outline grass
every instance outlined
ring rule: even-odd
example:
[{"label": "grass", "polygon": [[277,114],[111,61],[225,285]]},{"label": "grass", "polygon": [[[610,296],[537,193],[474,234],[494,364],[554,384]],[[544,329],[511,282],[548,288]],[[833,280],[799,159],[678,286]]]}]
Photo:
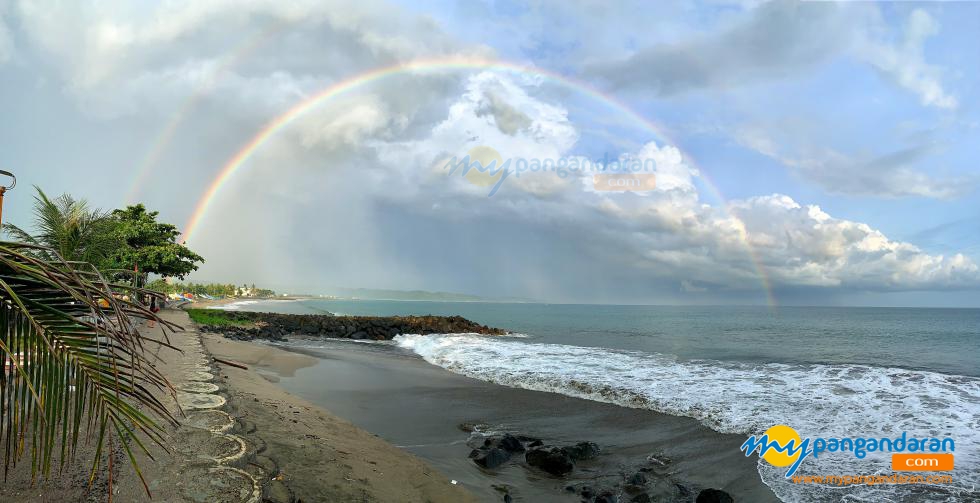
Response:
[{"label": "grass", "polygon": [[221,326],[246,326],[253,323],[234,312],[211,309],[185,309],[192,321],[200,325]]}]

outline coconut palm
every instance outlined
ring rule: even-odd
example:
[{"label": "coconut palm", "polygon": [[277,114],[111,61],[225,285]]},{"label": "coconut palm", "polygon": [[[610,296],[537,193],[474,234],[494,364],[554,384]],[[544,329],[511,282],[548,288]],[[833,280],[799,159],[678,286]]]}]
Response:
[{"label": "coconut palm", "polygon": [[14,240],[43,247],[38,249],[41,257],[49,261],[54,260],[54,255],[46,249],[52,250],[65,260],[84,262],[100,265],[120,245],[120,238],[115,231],[115,222],[110,213],[96,209],[90,209],[86,201],[64,194],[54,199],[49,198],[39,187],[35,186],[36,191],[34,208],[36,233],[32,234],[15,225],[5,223],[4,228]]},{"label": "coconut palm", "polygon": [[55,460],[60,468],[71,462],[80,438],[96,439],[91,475],[94,479],[105,456],[112,471],[113,445],[121,446],[142,480],[134,452],[143,451],[149,458],[148,441],[166,447],[160,421],[175,421],[161,399],[165,394],[176,395],[172,386],[151,363],[146,344],[170,346],[167,340],[152,340],[136,331],[136,319],[155,319],[170,330],[174,328],[141,306],[122,298],[123,293],[135,298],[148,292],[108,283],[91,264],[63,260],[57,251],[23,243],[0,242],[0,359],[4,363],[0,375],[0,448],[3,452],[5,471],[29,455],[33,475],[47,476]]}]

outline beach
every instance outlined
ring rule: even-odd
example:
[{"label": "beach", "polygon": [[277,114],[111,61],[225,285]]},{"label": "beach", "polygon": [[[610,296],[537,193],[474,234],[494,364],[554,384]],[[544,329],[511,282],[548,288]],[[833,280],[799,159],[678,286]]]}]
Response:
[{"label": "beach", "polygon": [[[389,342],[295,336],[274,345],[261,341],[242,342],[206,332],[202,339],[214,357],[245,363],[249,371],[231,368],[223,373],[233,396],[241,395],[244,404],[254,401],[263,407],[251,414],[285,420],[286,426],[302,429],[318,426],[314,403],[421,459],[483,501],[580,501],[604,492],[624,502],[642,496],[679,501],[693,501],[703,489],[722,489],[744,501],[778,501],[759,478],[755,460],[742,455],[738,448],[745,437],[714,432],[692,419],[547,392],[510,388],[454,374],[411,355]],[[521,453],[490,469],[478,466],[470,456],[474,448],[502,434],[535,438],[548,445],[568,446],[591,441],[601,450],[596,458],[577,463],[573,472],[558,477],[529,466]],[[281,463],[300,493],[309,477],[310,457],[327,442],[302,439],[280,445],[286,457]],[[638,474],[647,482],[627,488],[627,482]],[[294,308],[277,301],[259,307]],[[283,423],[272,421],[273,429]]]},{"label": "beach", "polygon": [[[693,420],[550,393],[504,387],[452,374],[418,359],[391,352],[386,346],[368,343],[317,341],[318,349],[263,348],[261,358],[249,358],[257,371],[289,392],[313,401],[422,459],[472,492],[481,501],[501,501],[503,494],[510,494],[517,501],[582,501],[582,496],[566,487],[621,488],[625,480],[646,467],[656,468],[648,478],[662,477],[647,490],[666,490],[656,484],[682,484],[695,493],[704,488],[722,488],[742,501],[777,501],[771,491],[760,481],[755,462],[737,450],[744,437],[713,432]],[[513,460],[492,471],[480,468],[468,456],[472,447],[468,425],[490,434],[505,432],[530,436],[565,446],[589,440],[601,447],[599,458],[578,465],[570,475],[556,478]],[[211,339],[215,355],[244,358],[257,351],[252,343]],[[303,358],[316,357],[312,365],[296,370],[284,362],[291,361],[283,354]],[[628,494],[621,494],[621,501],[630,501]],[[304,379],[296,379],[296,372],[306,374]]]},{"label": "beach", "polygon": [[[975,423],[980,379],[975,375],[977,310],[901,309],[705,307],[567,305],[302,299],[294,302],[248,303],[247,310],[327,316],[457,316],[512,332],[504,336],[469,334],[398,335],[389,340],[362,340],[295,334],[252,341],[314,358],[315,364],[283,372],[273,364],[256,366],[266,379],[418,456],[487,502],[508,494],[516,501],[577,501],[604,488],[624,502],[636,496],[627,482],[640,472],[649,482],[639,489],[652,498],[684,501],[703,489],[723,490],[739,501],[840,501],[842,497],[918,501],[957,501],[975,499]],[[739,450],[745,439],[782,423],[808,435],[894,437],[907,430],[909,436],[932,436],[941,431],[956,439],[957,472],[951,482],[932,485],[857,484],[844,487],[792,483],[783,470]],[[471,455],[481,456],[481,441],[495,442],[504,434],[530,437],[561,448],[593,441],[602,452],[597,458],[575,463],[575,469],[557,478],[543,473],[517,453],[490,470],[477,466]],[[805,459],[800,472],[805,475],[891,473],[889,453],[873,452],[863,457],[839,455]]]},{"label": "beach", "polygon": [[[578,501],[605,494],[623,502],[642,496],[692,502],[703,489],[719,488],[743,501],[778,501],[760,479],[754,461],[737,451],[743,437],[716,433],[689,419],[546,392],[515,389],[457,375],[405,353],[392,344],[356,340],[290,337],[288,343],[232,340],[216,333],[201,333],[202,345],[212,357],[248,366],[247,370],[220,364],[217,377],[229,402],[222,409],[246,422],[241,436],[250,444],[263,445],[260,456],[271,460],[291,498],[307,501]],[[569,446],[584,442],[595,443],[600,453],[593,459],[577,462],[572,472],[558,477],[528,465],[522,453],[491,469],[478,466],[470,456],[473,449],[501,433],[533,438],[548,445]],[[289,302],[262,302],[259,307],[293,308]],[[640,475],[646,481],[627,490],[627,481]],[[237,303],[231,310],[257,305]]]},{"label": "beach", "polygon": [[[874,417],[858,411],[893,407],[877,374],[882,373],[913,398],[938,386],[964,389],[916,413],[919,421],[975,414],[976,377],[857,365],[743,363],[737,361],[689,360],[615,348],[629,344],[673,344],[666,336],[635,334],[604,325],[597,313],[609,312],[616,321],[630,313],[630,324],[637,325],[638,309],[593,308],[589,324],[569,316],[567,307],[389,302],[329,302],[309,299],[295,301],[218,302],[225,309],[318,314],[305,317],[271,314],[261,318],[334,332],[334,320],[326,308],[356,313],[335,322],[379,324],[381,314],[436,313],[436,318],[462,311],[473,320],[520,329],[505,335],[478,334],[378,335],[379,341],[348,336],[336,337],[268,330],[242,331],[240,326],[222,333],[196,326],[182,309],[163,309],[161,316],[184,327],[169,339],[181,352],[161,348],[158,366],[177,389],[177,401],[163,397],[179,421],[166,429],[174,452],[151,447],[155,460],[137,456],[155,501],[236,502],[357,501],[384,502],[695,501],[702,492],[731,497],[735,501],[839,501],[847,492],[790,484],[778,470],[739,450],[747,435],[726,430],[733,424],[769,424],[780,417],[781,405],[829,393],[854,424],[872,428]],[[1,498],[30,497],[39,501],[102,501],[109,484],[104,454],[103,467],[90,488],[84,462],[32,487],[28,465],[19,465],[0,491]],[[976,497],[960,478],[957,486],[847,488],[860,494],[916,501],[957,501]],[[145,501],[147,496],[117,445],[112,490],[115,501]],[[574,451],[584,445],[591,451],[559,474],[530,461],[529,451]],[[962,318],[963,322],[931,325],[950,344],[977,313],[941,314],[947,319]],[[967,430],[955,428],[960,448],[956,461],[969,468],[973,453]],[[834,424],[819,417],[833,402],[827,402],[792,420],[797,424]],[[716,323],[724,327],[758,324],[729,315]],[[818,390],[798,399],[791,394],[799,381]],[[865,465],[838,458],[836,470],[867,469]],[[855,332],[857,313],[841,323],[842,331]],[[644,308],[666,324],[669,319],[664,309]],[[783,314],[784,322],[804,326],[797,315]],[[698,311],[684,311],[682,323],[693,323]],[[878,383],[863,396],[862,380]],[[93,453],[84,446],[77,457],[86,461]],[[160,329],[142,328],[146,335],[161,336]],[[701,338],[713,337],[700,321]],[[947,359],[948,373],[960,363]],[[491,450],[501,458],[485,462]],[[912,407],[906,398],[894,407]]]}]

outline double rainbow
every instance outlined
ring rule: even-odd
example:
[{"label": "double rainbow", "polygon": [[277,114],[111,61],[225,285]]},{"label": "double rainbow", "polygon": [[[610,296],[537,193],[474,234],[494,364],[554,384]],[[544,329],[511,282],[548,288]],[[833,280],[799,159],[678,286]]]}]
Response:
[{"label": "double rainbow", "polygon": [[[617,99],[585,83],[548,70],[504,61],[467,57],[443,57],[430,59],[418,59],[373,69],[334,83],[301,101],[269,122],[234,155],[226,162],[199,199],[192,214],[184,227],[183,241],[188,241],[192,237],[206,215],[211,204],[228,181],[246,165],[248,160],[271,138],[302,116],[319,105],[365,86],[394,76],[446,71],[497,71],[527,74],[559,84],[593,98],[630,118],[660,139],[676,147],[678,142],[671,141],[664,128],[649,120]],[[743,234],[743,243],[756,271],[770,307],[776,306],[769,279],[754,250]],[[729,211],[725,199],[705,171],[694,164],[694,158],[683,152],[684,161],[698,169],[705,184],[725,206],[725,212]]]}]

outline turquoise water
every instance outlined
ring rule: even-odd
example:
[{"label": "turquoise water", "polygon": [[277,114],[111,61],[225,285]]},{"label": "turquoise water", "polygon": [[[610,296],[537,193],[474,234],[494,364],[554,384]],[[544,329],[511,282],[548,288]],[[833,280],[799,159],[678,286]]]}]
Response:
[{"label": "turquoise water", "polygon": [[[241,309],[304,313],[328,312],[352,315],[457,315],[514,332],[514,336],[483,336],[475,334],[399,335],[394,341],[379,343],[390,350],[403,352],[455,373],[504,386],[555,393],[695,419],[708,428],[724,433],[758,435],[776,424],[790,425],[804,437],[896,437],[905,432],[912,438],[951,437],[956,441],[954,482],[940,486],[854,486],[829,490],[786,481],[783,469],[759,462],[760,478],[784,501],[840,501],[844,498],[907,501],[956,501],[980,499],[976,488],[980,486],[980,309],[813,308],[787,307],[773,310],[763,307],[678,307],[305,300],[249,303]],[[806,459],[802,474],[891,474],[890,453],[875,452],[860,460],[851,454]],[[318,341],[294,341],[315,349]]]},{"label": "turquoise water", "polygon": [[771,363],[856,364],[904,368],[980,377],[980,309],[837,308],[833,307],[784,307],[772,310],[766,307],[694,307],[521,304],[506,303],[301,300],[303,301],[262,303],[264,309],[303,314],[329,312],[354,315],[460,315],[481,323],[532,336],[534,342],[664,353],[682,358]]}]

